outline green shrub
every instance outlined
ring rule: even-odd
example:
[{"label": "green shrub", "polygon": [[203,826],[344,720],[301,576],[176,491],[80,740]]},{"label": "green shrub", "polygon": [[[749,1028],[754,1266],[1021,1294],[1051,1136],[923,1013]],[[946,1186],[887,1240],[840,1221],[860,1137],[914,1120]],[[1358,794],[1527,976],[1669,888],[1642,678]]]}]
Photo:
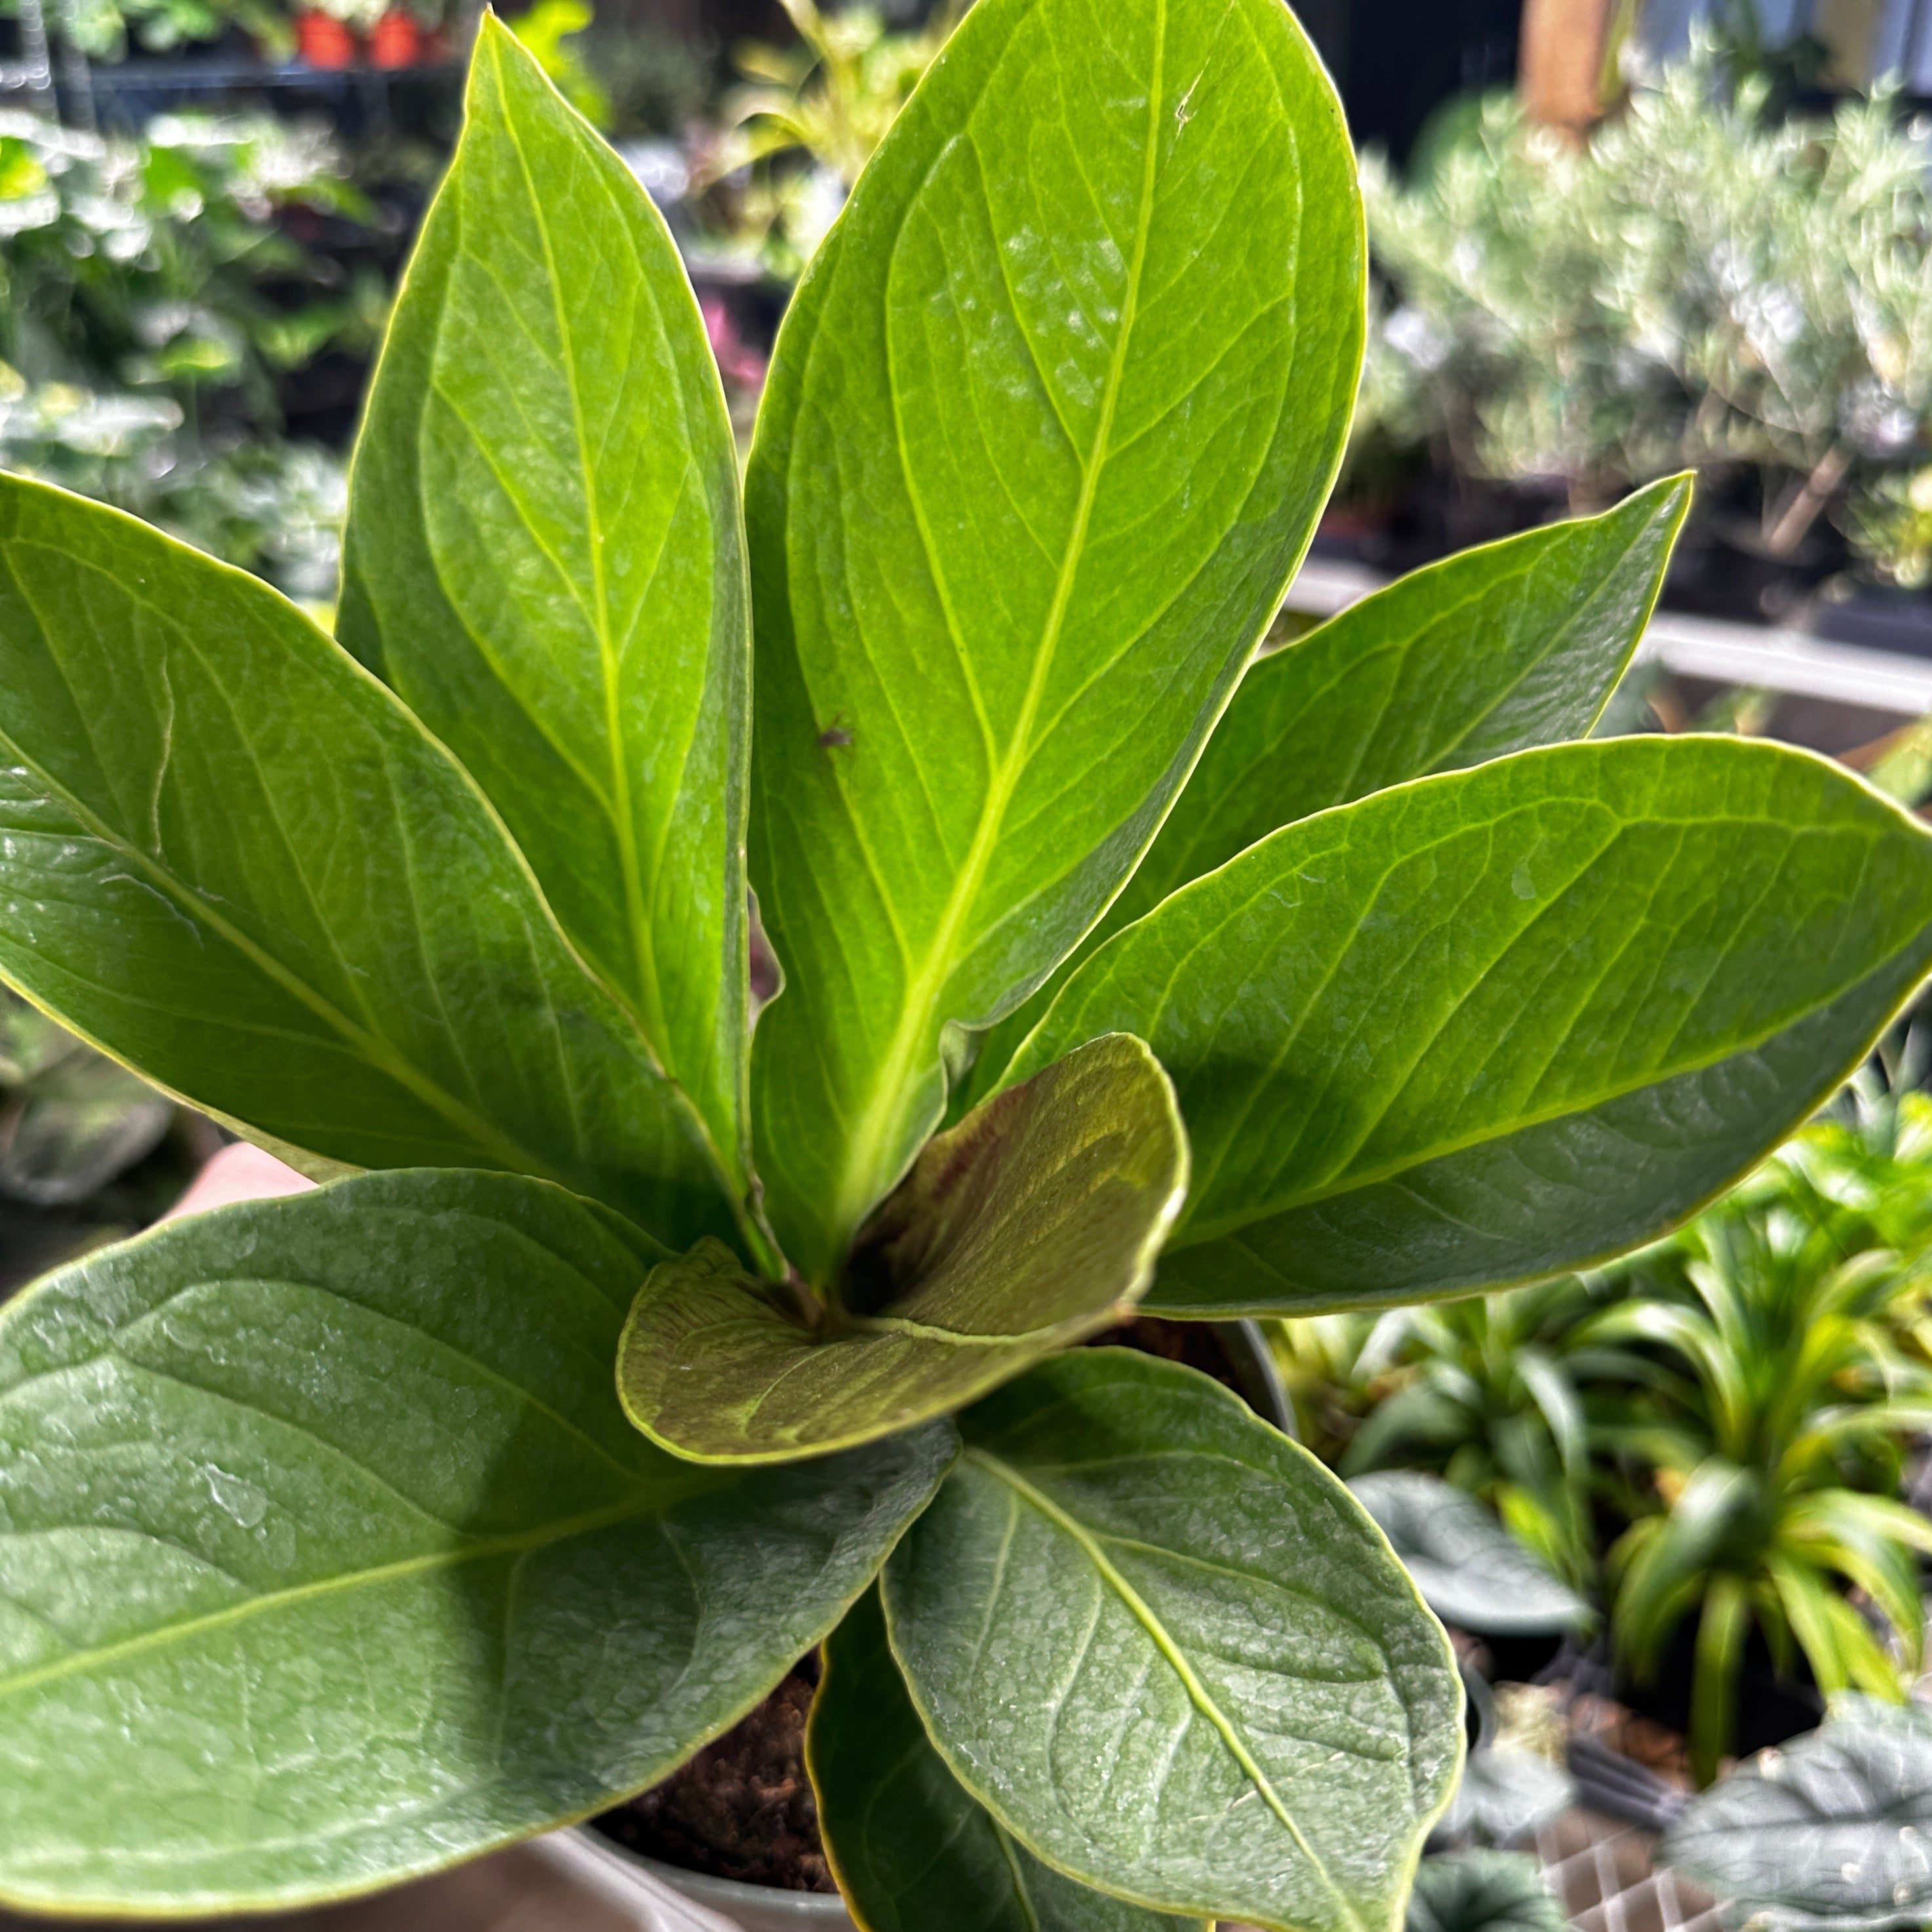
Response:
[{"label": "green shrub", "polygon": [[171,397],[196,422],[212,428],[225,418],[263,430],[276,427],[275,378],[334,346],[367,350],[380,331],[387,298],[373,271],[345,280],[334,265],[293,239],[277,219],[279,210],[295,207],[367,221],[374,212],[346,178],[326,136],[268,122],[194,116],[157,117],[140,142],[96,137],[14,112],[0,116],[0,355],[29,382],[60,381],[96,390],[126,389]]},{"label": "green shrub", "polygon": [[1574,1586],[1588,1588],[1595,1580],[1594,1530],[1590,1510],[1589,1438],[1583,1402],[1569,1356],[1576,1328],[1598,1298],[1574,1276],[1503,1293],[1397,1312],[1386,1318],[1378,1350],[1394,1384],[1354,1433],[1339,1467],[1347,1476],[1388,1466],[1428,1468],[1494,1507],[1514,1534]]},{"label": "green shrub", "polygon": [[1932,837],[1895,806],[1821,759],[1735,739],[1584,741],[1635,650],[1688,502],[1678,479],[1598,518],[1453,561],[1256,660],[1334,481],[1358,383],[1366,260],[1352,159],[1332,89],[1281,0],[980,0],[868,164],[786,316],[742,486],[716,367],[669,234],[629,173],[493,22],[478,40],[465,135],[398,299],[354,465],[338,644],[273,591],[114,512],[35,482],[0,482],[0,973],[144,1072],[332,1184],[186,1221],[56,1273],[0,1314],[1,1897],[78,1912],[253,1909],[362,1891],[587,1814],[666,1775],[826,1642],[807,1748],[831,1866],[874,1928],[1247,1922],[1283,1932],[1391,1932],[1462,1754],[1461,1691],[1442,1631],[1346,1487],[1207,1377],[1096,1340],[1140,1302],[1180,1319],[1395,1305],[1561,1275],[1653,1238],[1746,1170],[1832,1091],[1932,964]]},{"label": "green shrub", "polygon": [[0,467],[56,484],[141,516],[227,562],[255,571],[298,600],[318,608],[332,606],[336,592],[347,484],[341,460],[320,446],[269,437],[199,437],[185,428],[180,406],[164,395],[94,393],[64,383],[23,384],[16,376],[11,386],[0,380]]},{"label": "green shrub", "polygon": [[1911,550],[1886,548],[1882,509],[1862,500],[1924,460],[1932,390],[1932,196],[1926,140],[1886,94],[1844,104],[1829,123],[1767,116],[1766,77],[1727,81],[1724,64],[1706,52],[1647,81],[1580,152],[1530,125],[1512,99],[1486,102],[1471,137],[1436,153],[1424,176],[1408,186],[1372,157],[1364,170],[1375,254],[1395,291],[1376,314],[1358,434],[1406,446],[1430,443],[1466,475],[1558,480],[1585,505],[1611,500],[1629,484],[1690,466],[1712,480],[1750,477],[1772,548],[1792,550],[1818,510],[1831,504],[1881,566],[1916,568]]}]

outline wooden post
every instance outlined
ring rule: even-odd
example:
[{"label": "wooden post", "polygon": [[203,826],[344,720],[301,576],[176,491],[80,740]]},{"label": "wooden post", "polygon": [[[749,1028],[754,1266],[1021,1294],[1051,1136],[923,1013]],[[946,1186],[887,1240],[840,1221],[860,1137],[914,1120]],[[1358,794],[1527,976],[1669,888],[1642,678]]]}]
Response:
[{"label": "wooden post", "polygon": [[1519,73],[1520,90],[1526,110],[1534,121],[1581,137],[1604,112],[1602,86],[1606,40],[1615,0],[1525,0],[1521,29]]},{"label": "wooden post", "polygon": [[[1850,89],[1862,89],[1874,80],[1875,43],[1882,8],[1880,0],[1819,0],[1814,11],[1812,30],[1830,51],[1832,59],[1827,80],[1832,85]],[[1908,46],[1905,52],[1909,60],[1912,50]]]}]

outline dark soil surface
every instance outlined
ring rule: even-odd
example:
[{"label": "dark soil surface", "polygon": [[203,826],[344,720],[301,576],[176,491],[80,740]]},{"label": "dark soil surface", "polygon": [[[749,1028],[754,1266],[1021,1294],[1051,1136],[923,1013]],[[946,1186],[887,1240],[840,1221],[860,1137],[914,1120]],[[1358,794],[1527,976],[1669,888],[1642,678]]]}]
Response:
[{"label": "dark soil surface", "polygon": [[1210,1325],[1202,1322],[1178,1322],[1142,1315],[1095,1338],[1090,1346],[1126,1346],[1198,1370],[1240,1394],[1242,1391],[1226,1348]]},{"label": "dark soil surface", "polygon": [[836,1892],[819,1838],[814,1799],[804,1766],[805,1726],[819,1671],[815,1655],[795,1669],[762,1705],[659,1786],[595,1821],[599,1831],[632,1850],[679,1868],[712,1876],[797,1892]]}]

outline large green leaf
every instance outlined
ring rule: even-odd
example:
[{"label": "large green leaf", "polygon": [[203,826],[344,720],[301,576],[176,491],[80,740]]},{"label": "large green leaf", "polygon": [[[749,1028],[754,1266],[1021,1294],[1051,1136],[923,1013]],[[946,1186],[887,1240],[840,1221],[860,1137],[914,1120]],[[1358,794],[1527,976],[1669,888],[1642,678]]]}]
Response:
[{"label": "large green leaf", "polygon": [[1150,1300],[1167,1311],[1220,1315],[1414,1300],[1549,1274],[1595,1261],[1663,1231],[1749,1168],[1826,1097],[1932,964],[1932,839],[1907,815],[1821,758],[1737,739],[1622,740],[1540,750],[1385,792],[1280,831],[1112,940],[1073,977],[1015,1062],[1015,1079],[1096,1034],[1127,1029],[1145,1036],[1176,1082],[1194,1152],[1194,1186]]},{"label": "large green leaf", "polygon": [[1588,1604],[1550,1572],[1477,1498],[1438,1477],[1422,1472],[1388,1471],[1357,1476],[1348,1486],[1387,1537],[1430,1606],[1447,1622],[1474,1632],[1502,1636],[1553,1634],[1587,1626],[1593,1618]]},{"label": "large green leaf", "polygon": [[782,332],[746,482],[758,652],[752,872],[788,990],[760,1021],[752,1070],[761,1169],[787,1252],[814,1281],[830,1280],[863,1218],[897,1180],[942,1112],[946,1026],[986,1026],[1030,993],[1099,916],[1155,834],[1299,561],[1336,469],[1353,399],[1361,343],[1364,254],[1352,155],[1331,88],[1283,0],[980,0],[896,125],[801,286]]},{"label": "large green leaf", "polygon": [[669,232],[627,167],[562,100],[513,35],[486,16],[472,67],[465,130],[400,295],[356,454],[340,628],[343,640],[454,751],[503,814],[571,938],[635,1015],[662,1061],[698,1102],[724,1160],[740,1170],[746,1007],[744,793],[749,741],[748,616],[733,438],[701,319]]},{"label": "large green leaf", "polygon": [[1451,1794],[1462,1754],[1462,1690],[1445,1638],[1370,1520],[1334,1475],[1202,1375],[1126,1350],[1081,1350],[1042,1364],[964,1416],[965,1454],[887,1566],[884,1593],[892,1646],[930,1733],[955,1775],[1018,1840],[1062,1870],[1158,1910],[1243,1919],[1284,1932],[1372,1932],[1398,1925],[1422,1840]]},{"label": "large green leaf", "polygon": [[982,1042],[968,1090],[975,1099],[994,1089],[1000,1072],[1073,969],[1106,938],[1280,826],[1408,780],[1586,734],[1609,700],[1648,623],[1692,494],[1688,478],[1654,484],[1603,517],[1558,524],[1458,554],[1392,584],[1250,668],[1154,847],[1101,923],[1058,974]]},{"label": "large green leaf", "polygon": [[1150,1280],[1154,1261],[1186,1194],[1187,1149],[1168,1081],[1143,1042],[1122,1035],[1094,1042],[994,1100],[952,1132],[934,1138],[862,1239],[841,1305],[819,1333],[808,1329],[716,1240],[657,1268],[640,1291],[620,1352],[619,1391],[636,1425],[674,1453],[702,1460],[776,1462],[873,1438],[963,1405],[1048,1354],[1120,1321]]},{"label": "large green leaf", "polygon": [[162,1085],[242,1124],[273,1149],[358,1168],[428,1165],[498,1168],[544,1175],[613,1202],[677,1244],[730,1222],[684,1097],[658,1073],[632,1022],[578,964],[496,818],[462,770],[391,694],[268,586],[111,511],[42,485],[0,478],[0,973],[82,1034]]},{"label": "large green leaf", "polygon": [[1736,1903],[1738,1916],[1769,1932],[1873,1932],[1891,1926],[1923,1926],[1932,1916],[1932,1714],[1916,1701],[1898,1707],[1855,1695],[1834,1700],[1826,1724],[1779,1750],[1762,1753],[1693,1800],[1659,1848],[1660,1859]]},{"label": "large green leaf", "polygon": [[825,1462],[743,1474],[676,1462],[628,1427],[610,1383],[618,1328],[652,1245],[607,1211],[520,1176],[416,1171],[187,1220],[52,1275],[0,1315],[0,1763],[5,1765],[0,1898],[33,1907],[178,1912],[335,1896],[446,1864],[644,1788],[744,1713],[856,1599],[956,1453],[946,1425]]},{"label": "large green leaf", "polygon": [[806,1751],[828,1859],[852,1913],[865,1932],[1212,1932],[1202,1921],[1160,1916],[1081,1885],[1036,1859],[961,1787],[928,1738],[892,1656],[876,1592],[868,1592],[826,1644],[824,1674],[813,1703]]}]

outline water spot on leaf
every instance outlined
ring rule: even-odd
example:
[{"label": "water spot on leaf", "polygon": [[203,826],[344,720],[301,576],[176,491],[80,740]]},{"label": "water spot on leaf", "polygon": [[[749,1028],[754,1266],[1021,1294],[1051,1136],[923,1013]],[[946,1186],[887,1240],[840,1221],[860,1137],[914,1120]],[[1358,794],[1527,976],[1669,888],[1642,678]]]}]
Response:
[{"label": "water spot on leaf", "polygon": [[270,1500],[266,1492],[247,1479],[225,1472],[213,1463],[202,1465],[202,1472],[215,1504],[242,1528],[250,1530],[260,1526],[267,1514]]}]

